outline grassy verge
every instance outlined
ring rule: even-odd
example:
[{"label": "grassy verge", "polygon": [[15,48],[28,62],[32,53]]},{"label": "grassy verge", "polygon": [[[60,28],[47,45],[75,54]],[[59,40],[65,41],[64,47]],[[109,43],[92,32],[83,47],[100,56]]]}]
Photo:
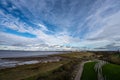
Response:
[{"label": "grassy verge", "polygon": [[107,64],[103,66],[103,74],[106,78],[108,80],[120,80],[120,65],[112,64]]},{"label": "grassy verge", "polygon": [[97,74],[94,69],[94,67],[96,63],[97,62],[87,62],[89,63],[85,63],[84,68],[82,75],[81,80],[97,80]]}]

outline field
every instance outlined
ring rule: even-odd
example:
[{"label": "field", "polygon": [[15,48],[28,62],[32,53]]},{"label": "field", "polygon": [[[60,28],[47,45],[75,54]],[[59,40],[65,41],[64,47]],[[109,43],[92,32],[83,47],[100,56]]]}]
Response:
[{"label": "field", "polygon": [[71,58],[84,59],[91,59],[95,54],[91,52],[71,52],[69,53],[62,54],[52,55],[53,56],[58,56],[67,58]]},{"label": "field", "polygon": [[19,66],[15,68],[11,68],[3,70],[0,70],[0,80],[17,80],[24,79],[30,77],[38,78],[34,76],[39,75],[46,75],[50,73],[52,71],[60,67],[67,62],[58,62],[60,63],[56,62],[58,63],[49,63],[45,64],[47,63],[39,64],[35,64],[27,65]]}]

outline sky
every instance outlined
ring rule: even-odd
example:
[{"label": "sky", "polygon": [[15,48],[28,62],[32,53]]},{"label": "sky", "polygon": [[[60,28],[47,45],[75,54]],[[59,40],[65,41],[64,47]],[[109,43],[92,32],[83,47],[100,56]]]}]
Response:
[{"label": "sky", "polygon": [[42,51],[51,50],[55,51],[56,50],[116,50],[120,49],[120,0],[0,0],[0,50],[38,50]]}]

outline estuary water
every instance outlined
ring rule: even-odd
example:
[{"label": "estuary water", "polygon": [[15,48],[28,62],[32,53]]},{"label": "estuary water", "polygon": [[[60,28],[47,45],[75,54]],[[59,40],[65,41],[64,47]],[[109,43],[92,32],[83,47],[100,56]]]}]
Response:
[{"label": "estuary water", "polygon": [[[65,52],[61,51],[10,51],[0,50],[0,69],[9,68],[10,67],[14,67],[19,65],[30,64],[34,64],[42,61],[36,60],[31,60],[33,59],[29,60],[26,60],[20,61],[7,59],[10,58],[20,58],[27,57],[25,58],[32,57],[45,57],[49,55],[56,54],[60,54]],[[59,61],[56,59],[46,59],[48,60],[43,60],[42,62],[51,61]]]},{"label": "estuary water", "polygon": [[9,51],[5,50],[0,50],[0,58],[6,58],[19,57],[32,57],[45,56],[53,54],[57,54],[60,53],[58,54],[65,52],[63,51],[11,51],[7,50]]}]

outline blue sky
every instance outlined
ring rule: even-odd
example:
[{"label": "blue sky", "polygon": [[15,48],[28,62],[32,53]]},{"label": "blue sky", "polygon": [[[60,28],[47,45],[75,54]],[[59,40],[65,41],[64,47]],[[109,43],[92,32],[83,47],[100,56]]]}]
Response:
[{"label": "blue sky", "polygon": [[21,50],[77,50],[86,49],[95,50],[100,49],[111,50],[115,50],[120,49],[120,0],[0,0],[0,49]]}]

